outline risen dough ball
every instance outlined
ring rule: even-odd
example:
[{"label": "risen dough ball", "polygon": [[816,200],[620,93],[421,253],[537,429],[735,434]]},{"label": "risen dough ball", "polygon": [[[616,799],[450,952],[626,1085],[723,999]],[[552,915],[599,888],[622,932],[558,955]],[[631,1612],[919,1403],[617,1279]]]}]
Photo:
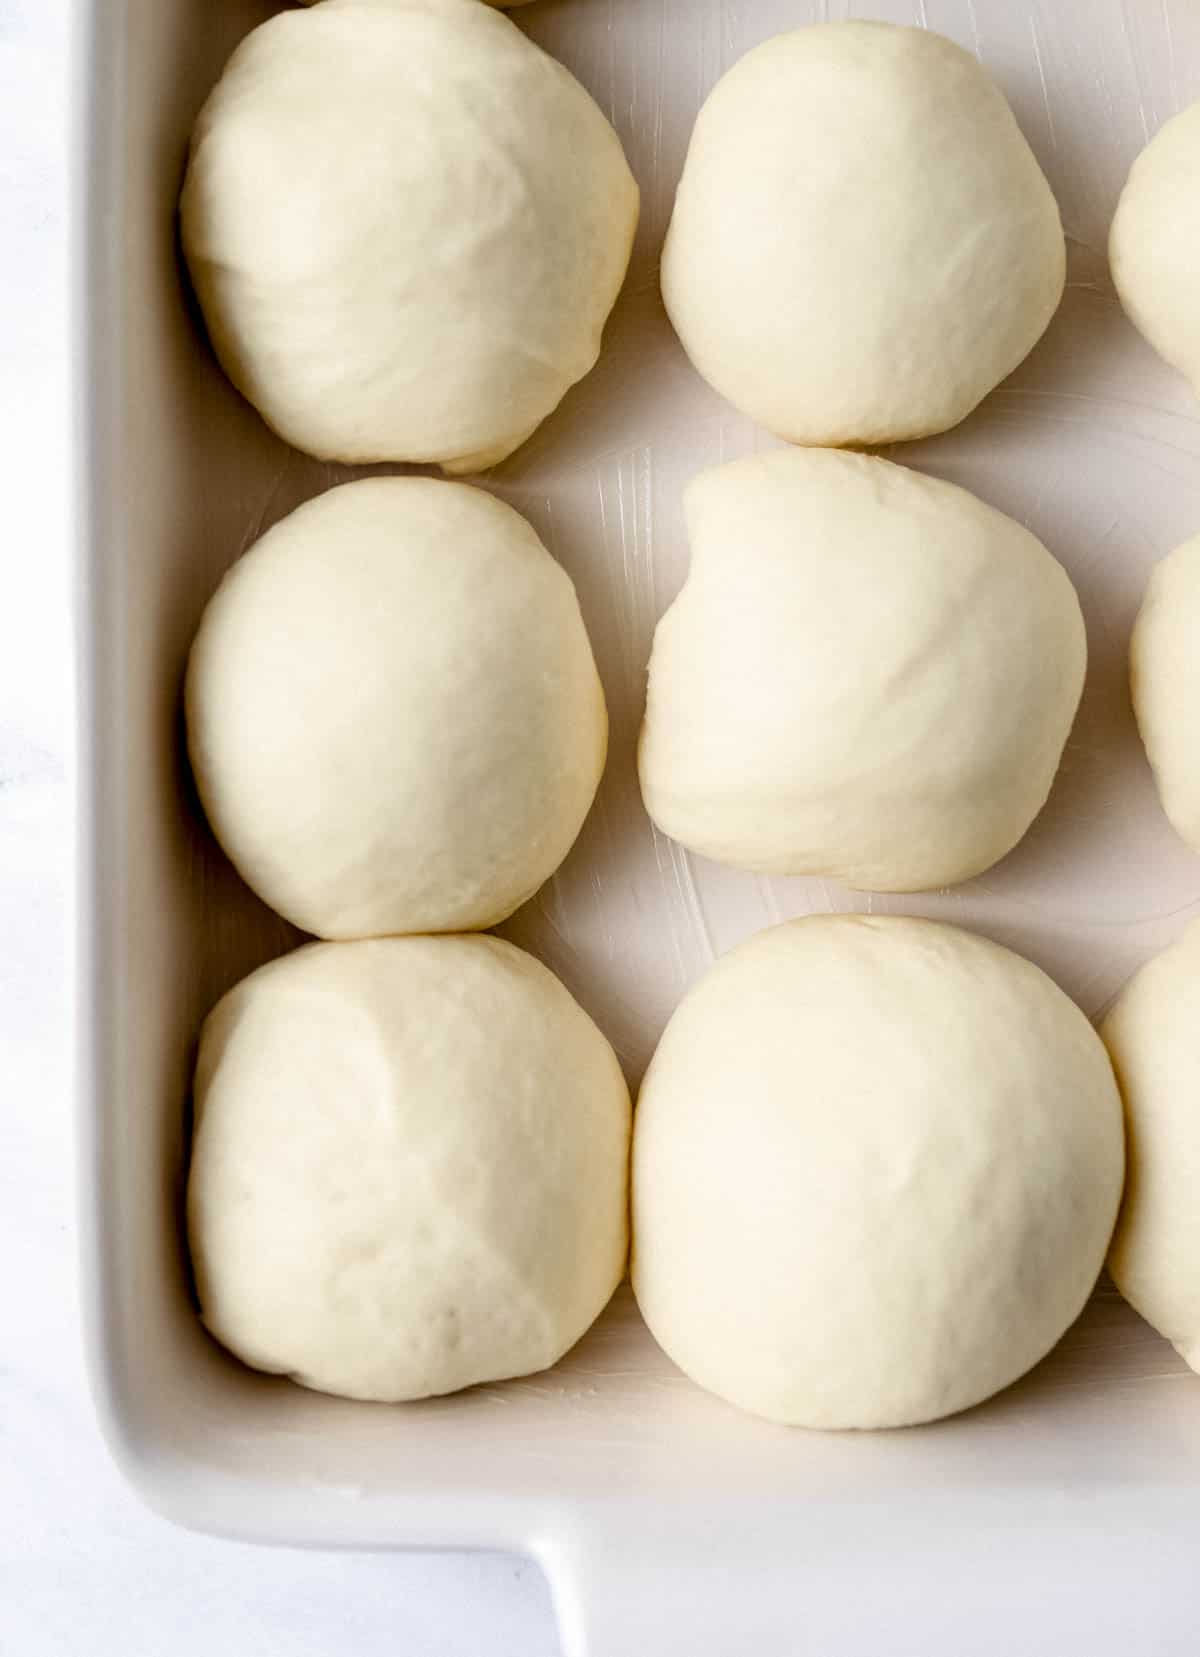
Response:
[{"label": "risen dough ball", "polygon": [[1156,779],[1164,810],[1180,836],[1200,853],[1200,537],[1195,537],[1160,562],[1153,571],[1131,642],[1131,691],[1138,724]]},{"label": "risen dough ball", "polygon": [[1101,1269],[1116,1213],[1124,1170],[1120,1102],[1104,1049],[1084,1015],[1031,963],[979,937],[925,921],[841,916],[796,921],[759,935],[723,959],[686,998],[668,1026],[643,1086],[635,1119],[633,1281],[642,1314],[667,1352],[695,1381],[746,1410],[781,1422],[822,1428],[891,1427],[927,1421],[973,1405],[1015,1380],[1046,1353],[1079,1313]]},{"label": "risen dough ball", "polygon": [[674,326],[698,371],[734,405],[783,438],[810,444],[872,444],[939,432],[963,419],[1031,351],[1057,307],[1065,280],[1065,244],[1055,200],[1000,91],[972,57],[937,34],[879,23],[841,22],[782,34],[749,53],[722,78],[699,114],[663,256],[663,294]]},{"label": "risen dough ball", "polygon": [[579,833],[603,769],[608,734],[604,698],[572,584],[524,519],[495,498],[468,486],[418,478],[383,478],[338,487],[290,514],[234,565],[206,610],[189,659],[186,690],[188,744],[199,791],[213,829],[245,880],[265,901],[298,926],[324,937],[482,929],[508,916],[554,872]]},{"label": "risen dough ball", "polygon": [[1125,1196],[1109,1259],[1109,1271],[1124,1297],[1173,1344],[1192,1368],[1200,1372],[1200,923],[1193,924],[1177,944],[1145,966],[1126,987],[1101,1028],[1124,1096],[1130,1160]]},{"label": "risen dough ball", "polygon": [[574,1344],[603,1309],[626,1262],[629,1098],[609,1044],[552,974],[520,950],[493,938],[410,938],[310,946],[259,970],[224,997],[204,1025],[195,1080],[196,1127],[188,1192],[189,1235],[202,1314],[213,1335],[248,1363],[323,1391],[382,1401],[412,1399],[544,1369]]},{"label": "risen dough ball", "polygon": [[688,583],[657,626],[639,765],[647,810],[667,835],[716,860],[766,872],[822,874],[859,888],[902,891],[952,884],[988,868],[1019,840],[1046,799],[1082,691],[1087,643],[1078,603],[1066,573],[1029,532],[963,490],[875,458],[823,450],[779,450],[701,473],[686,492],[693,558]]},{"label": "risen dough ball", "polygon": [[[483,0],[483,3],[494,5],[506,10],[514,9],[519,6],[528,3],[528,0]],[[309,5],[319,3],[319,0],[301,0],[301,3]],[[394,0],[377,0],[377,3],[394,3]]]},{"label": "risen dough ball", "polygon": [[1122,305],[1137,328],[1163,358],[1187,376],[1200,391],[1200,319],[1196,299],[1200,278],[1200,101],[1166,123],[1133,164],[1112,224],[1109,242],[1110,266]]},{"label": "risen dough ball", "polygon": [[196,123],[182,202],[183,245],[215,348],[230,378],[276,430],[297,447],[328,459],[434,461],[459,472],[496,463],[522,443],[596,361],[603,326],[625,274],[637,216],[637,190],[614,131],[582,87],[499,12],[471,0],[325,0],[311,10],[282,13],[253,32],[234,53]]}]

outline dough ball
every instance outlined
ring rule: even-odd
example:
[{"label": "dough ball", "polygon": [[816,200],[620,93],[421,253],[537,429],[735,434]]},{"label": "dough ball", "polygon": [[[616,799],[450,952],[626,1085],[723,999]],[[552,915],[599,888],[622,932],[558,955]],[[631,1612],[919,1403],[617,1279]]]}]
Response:
[{"label": "dough ball", "polygon": [[[510,10],[528,3],[528,0],[483,0],[484,3]],[[308,5],[319,3],[319,0],[301,0],[301,3]],[[377,0],[377,3],[387,3],[387,0]]]},{"label": "dough ball", "polygon": [[1154,568],[1131,641],[1131,692],[1138,724],[1155,775],[1164,810],[1175,829],[1190,846],[1200,853],[1200,536],[1180,546]]},{"label": "dough ball", "polygon": [[603,326],[624,278],[637,219],[638,193],[615,132],[581,85],[501,14],[475,0],[325,0],[310,10],[281,13],[251,33],[236,51],[196,122],[181,207],[184,249],[215,349],[232,381],[286,440],[316,456],[343,461],[431,461],[457,472],[493,465],[521,445],[597,359]]},{"label": "dough ball", "polygon": [[971,1406],[1015,1380],[1043,1357],[1080,1312],[1102,1267],[1117,1210],[1124,1168],[1120,1100],[1103,1046],[1082,1012],[1031,963],[977,936],[922,920],[838,916],[801,920],[761,933],[723,959],[687,996],[667,1027],[643,1086],[635,1119],[633,1281],[641,1311],[658,1341],[691,1379],[740,1407],[778,1422],[822,1428],[883,1428],[928,1421]]},{"label": "dough ball", "polygon": [[1125,1197],[1109,1258],[1109,1270],[1122,1295],[1176,1348],[1191,1367],[1200,1373],[1200,923],[1194,923],[1178,943],[1145,966],[1128,984],[1101,1027],[1124,1097],[1130,1163]]},{"label": "dough ball", "polygon": [[597,1318],[621,1277],[626,1259],[629,1097],[609,1044],[554,976],[534,959],[499,939],[458,937],[389,939],[308,946],[257,971],[224,997],[203,1026],[195,1083],[196,1126],[188,1191],[189,1236],[202,1315],[213,1335],[248,1364],[323,1391],[382,1401],[413,1399],[541,1370],[557,1361]]},{"label": "dough ball", "polygon": [[607,724],[604,698],[572,583],[521,516],[493,497],[465,485],[418,478],[378,478],[341,486],[299,508],[269,532],[230,571],[205,611],[190,657],[186,687],[188,745],[199,791],[213,830],[246,882],[294,925],[324,937],[482,929],[499,922],[533,894],[567,856],[589,809],[606,760]]},{"label": "dough ball", "polygon": [[[500,7],[507,10],[513,9],[527,3],[529,0],[483,0],[484,3]],[[319,0],[301,0],[301,3],[308,5],[319,3]],[[388,0],[377,0],[377,3],[388,3]],[[400,0],[401,4],[405,0]]]},{"label": "dough ball", "polygon": [[641,782],[647,809],[662,831],[709,858],[764,872],[825,875],[857,888],[902,892],[953,884],[987,869],[1022,837],[1047,797],[1081,695],[1086,661],[1085,631],[1074,589],[1062,568],[1027,530],[961,489],[876,458],[827,450],[779,450],[701,473],[684,497],[693,548],[690,577],[655,632],[640,753]]},{"label": "dough ball", "polygon": [[999,89],[970,54],[932,32],[878,23],[840,22],[780,35],[747,54],[721,80],[699,113],[663,256],[663,294],[672,321],[697,370],[739,409],[782,437],[805,444],[871,444],[918,437],[954,426],[1021,362],[1042,334],[1059,303],[1065,280],[1065,243],[1055,200]]},{"label": "dough ball", "polygon": [[1200,392],[1200,319],[1195,298],[1200,280],[1200,101],[1166,123],[1133,163],[1110,230],[1109,255],[1113,278],[1124,309],[1144,337],[1164,359],[1187,376]]}]

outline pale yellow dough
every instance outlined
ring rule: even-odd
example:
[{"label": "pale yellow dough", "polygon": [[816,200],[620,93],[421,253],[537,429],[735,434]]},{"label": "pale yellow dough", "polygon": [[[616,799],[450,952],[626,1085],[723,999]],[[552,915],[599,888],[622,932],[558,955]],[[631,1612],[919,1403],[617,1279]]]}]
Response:
[{"label": "pale yellow dough", "polygon": [[1154,567],[1131,640],[1131,695],[1141,735],[1153,769],[1163,808],[1179,835],[1195,850],[1200,853],[1200,535],[1178,547]]},{"label": "pale yellow dough", "polygon": [[[483,0],[483,2],[506,10],[514,9],[529,2],[526,0]],[[320,3],[320,0],[301,0],[301,3],[309,5]],[[391,0],[378,0],[378,3],[391,3]]]},{"label": "pale yellow dough", "polygon": [[188,746],[202,801],[214,831],[246,881],[264,900],[304,930],[329,938],[484,929],[502,920],[549,878],[570,850],[592,802],[606,760],[607,720],[604,698],[574,588],[525,519],[493,496],[467,485],[423,478],[375,478],[339,487],[304,505],[275,527],[235,564],[204,612],[185,679]]},{"label": "pale yellow dough", "polygon": [[697,370],[732,403],[778,436],[806,444],[871,445],[942,431],[963,419],[1028,353],[1051,320],[1065,285],[1065,242],[1055,199],[999,88],[971,55],[931,31],[870,22],[837,22],[779,35],[748,53],[718,82],[696,121],[663,255],[662,292],[672,321]]},{"label": "pale yellow dough", "polygon": [[1124,1097],[1129,1148],[1129,1172],[1123,1205],[1109,1260],[1109,1271],[1124,1297],[1200,1372],[1200,923],[1194,922],[1175,945],[1149,962],[1126,986],[1101,1027]]},{"label": "pale yellow dough", "polygon": [[183,247],[215,349],[230,378],[283,438],[329,461],[434,461],[457,473],[492,466],[523,443],[598,358],[603,328],[626,272],[638,213],[638,191],[613,128],[581,85],[498,11],[472,0],[324,0],[320,6],[281,13],[248,35],[232,56],[195,125],[181,204]]},{"label": "pale yellow dough", "polygon": [[308,946],[259,970],[224,997],[203,1026],[195,1082],[196,1126],[188,1189],[188,1233],[202,1315],[213,1334],[247,1363],[323,1391],[382,1402],[414,1399],[544,1369],[571,1347],[600,1313],[621,1277],[626,1259],[629,1095],[608,1042],[553,975],[533,958],[496,938],[394,939]]},{"label": "pale yellow dough", "polygon": [[1087,657],[1084,623],[1073,587],[1064,570],[1029,531],[960,488],[877,458],[830,450],[780,449],[709,470],[691,482],[685,500],[693,553],[689,577],[654,634],[639,772],[647,810],[664,832],[707,857],[766,873],[825,875],[860,889],[909,892],[960,882],[984,870],[1016,845],[1046,801],[1081,694]]},{"label": "pale yellow dough", "polygon": [[822,1428],[884,1428],[920,1423],[967,1408],[1012,1382],[1045,1355],[1082,1309],[1103,1267],[1124,1175],[1121,1105],[1105,1049],[1085,1016],[1037,967],[991,942],[952,927],[902,918],[839,916],[807,918],[760,934],[728,955],[689,993],[669,1023],[641,1090],[635,1119],[633,1282],[641,1312],[666,1353],[695,1381],[743,1409],[782,1423]]},{"label": "pale yellow dough", "polygon": [[1195,390],[1200,391],[1200,318],[1197,314],[1196,295],[1200,280],[1200,100],[1166,122],[1133,163],[1112,222],[1109,239],[1109,265],[1124,310],[1156,351],[1190,380]]}]

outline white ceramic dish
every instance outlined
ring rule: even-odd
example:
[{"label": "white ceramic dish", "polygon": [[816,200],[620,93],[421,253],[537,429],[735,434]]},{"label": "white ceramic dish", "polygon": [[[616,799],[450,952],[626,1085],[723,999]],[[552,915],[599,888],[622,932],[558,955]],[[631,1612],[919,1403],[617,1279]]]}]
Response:
[{"label": "white ceramic dish", "polygon": [[[172,213],[191,118],[235,41],[276,7],[267,0],[93,0],[80,20],[80,353],[85,462],[80,590],[81,694],[79,1013],[86,1312],[99,1412],[117,1459],[148,1502],[185,1525],[262,1541],[359,1546],[498,1545],[534,1552],[552,1575],[568,1653],[897,1653],[1190,1652],[1200,1525],[1200,1382],[1107,1291],[1036,1374],[991,1404],[933,1429],[866,1437],[792,1433],[741,1416],[687,1384],[648,1339],[625,1291],[591,1335],[553,1373],[425,1405],[391,1409],[343,1403],[249,1374],[206,1339],[190,1308],[178,1223],[191,1046],[199,1019],[229,983],[294,940],[234,878],[197,818],[178,744],[179,677],[191,631],[222,571],[266,524],[345,474],[290,453],[228,387],[201,342],[179,278]],[[1032,359],[965,426],[902,457],[967,485],[1032,526],[1072,570],[1087,611],[1093,662],[1084,707],[1050,806],[1022,847],[988,875],[955,892],[874,905],[967,922],[1038,959],[1091,1013],[1200,906],[1200,863],[1175,840],[1158,810],[1127,706],[1122,655],[1149,563],[1200,525],[1200,422],[1190,393],[1121,319],[1105,270],[1104,232],[1129,160],[1161,121],[1200,93],[1200,9],[1182,0],[876,0],[861,7],[805,0],[537,0],[519,23],[575,70],[614,118],[643,187],[644,215],[634,265],[599,368],[489,486],[528,513],[575,579],[607,682],[613,757],[598,805],[568,866],[505,931],[545,956],[606,1028],[636,1078],[673,1003],[714,954],[782,915],[871,904],[816,881],[765,881],[700,863],[653,834],[639,804],[632,756],[651,629],[686,567],[679,487],[700,466],[767,441],[694,378],[657,301],[656,256],[695,108],[723,65],[779,28],[849,13],[928,23],[977,50],[1004,85],[1058,193],[1071,243],[1070,285],[1061,313]]]}]

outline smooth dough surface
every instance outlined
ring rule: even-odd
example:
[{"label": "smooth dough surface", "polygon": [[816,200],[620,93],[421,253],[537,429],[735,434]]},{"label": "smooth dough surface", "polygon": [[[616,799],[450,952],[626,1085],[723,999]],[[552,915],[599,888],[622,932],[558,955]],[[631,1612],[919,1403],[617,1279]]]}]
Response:
[{"label": "smooth dough surface", "polygon": [[1200,320],[1195,297],[1200,280],[1200,105],[1198,101],[1167,122],[1134,161],[1117,207],[1109,235],[1109,264],[1123,308],[1147,341],[1200,392]]},{"label": "smooth dough surface", "polygon": [[[513,12],[520,5],[529,5],[529,0],[484,0],[484,5],[494,5],[501,8],[502,12]],[[302,5],[320,5],[324,0],[302,0]],[[375,0],[382,5],[390,5],[394,0]]]},{"label": "smooth dough surface", "polygon": [[874,444],[939,432],[961,421],[1030,352],[1058,306],[1065,280],[1065,243],[1055,199],[1000,90],[971,55],[933,32],[881,23],[839,22],[782,34],[748,53],[719,81],[696,122],[663,255],[663,294],[672,322],[698,371],[735,406],[781,437],[803,444]]},{"label": "smooth dough surface", "polygon": [[1140,732],[1153,768],[1164,811],[1182,839],[1200,853],[1200,535],[1180,546],[1153,569],[1131,640],[1131,693]]},{"label": "smooth dough surface", "polygon": [[1047,797],[1081,695],[1086,663],[1086,634],[1076,595],[1064,570],[1025,528],[959,488],[877,458],[835,451],[789,449],[755,455],[702,473],[684,495],[693,553],[688,581],[655,632],[639,761],[646,809],[664,833],[716,860],[764,872],[824,875],[861,889],[908,891],[953,884],[986,869],[1020,840]]},{"label": "smooth dough surface", "polygon": [[376,478],[334,488],[283,519],[234,565],[206,609],[192,649],[186,683],[188,746],[199,792],[213,830],[246,882],[277,911],[305,930],[329,938],[487,928],[509,915],[555,871],[573,843],[590,807],[606,760],[607,722],[603,693],[572,583],[524,518],[495,498],[467,485],[420,478]]},{"label": "smooth dough surface", "polygon": [[536,960],[498,939],[478,937],[393,939],[308,946],[257,971],[223,998],[204,1025],[195,1080],[196,1126],[188,1190],[189,1236],[202,1315],[212,1334],[247,1363],[323,1391],[382,1402],[413,1399],[541,1370],[571,1348],[602,1310],[623,1272],[626,1257],[629,1096],[609,1044],[554,976]]},{"label": "smooth dough surface", "polygon": [[1119,1290],[1147,1321],[1172,1343],[1192,1368],[1200,1372],[1200,923],[1193,923],[1175,945],[1148,963],[1125,988],[1101,1027],[1124,1098],[1129,1162],[1125,1195],[1109,1259],[1109,1270]]},{"label": "smooth dough surface", "polygon": [[281,435],[302,450],[334,461],[437,461],[453,472],[491,466],[519,446],[596,362],[603,327],[625,275],[637,219],[638,192],[613,128],[578,82],[498,11],[472,0],[325,0],[310,10],[281,13],[251,33],[234,53],[196,123],[181,204],[184,249],[215,349],[229,377]]},{"label": "smooth dough surface", "polygon": [[1083,1014],[1037,967],[988,941],[945,925],[900,918],[839,916],[804,919],[763,932],[722,959],[687,996],[667,1027],[642,1088],[635,1117],[633,1282],[640,1308],[658,1342],[693,1380],[741,1408],[779,1422],[822,1428],[878,1428],[917,1424],[970,1407],[1013,1381],[1045,1355],[1082,1309],[1104,1261],[1123,1182],[1121,1103],[1103,1045]]}]

